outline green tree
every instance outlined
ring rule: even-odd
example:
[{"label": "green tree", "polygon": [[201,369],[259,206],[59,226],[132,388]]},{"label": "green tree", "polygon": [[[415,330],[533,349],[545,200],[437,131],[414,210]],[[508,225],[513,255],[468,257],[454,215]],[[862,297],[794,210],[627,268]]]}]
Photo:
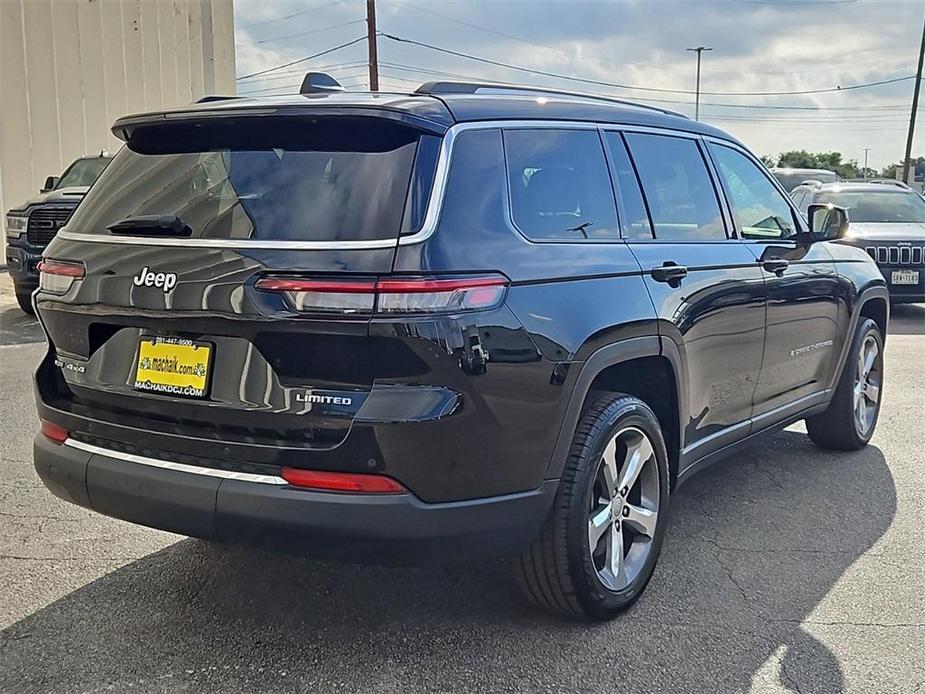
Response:
[{"label": "green tree", "polygon": [[780,154],[778,166],[796,168],[810,168],[825,169],[833,171],[844,178],[855,178],[858,174],[857,162],[853,159],[844,161],[841,152],[808,152],[804,150],[793,150]]},{"label": "green tree", "polygon": [[[893,179],[896,178],[896,172],[902,169],[902,161],[886,166],[880,173],[880,177]],[[925,156],[920,156],[912,159],[912,166],[914,166],[917,174],[921,171],[925,170]]]},{"label": "green tree", "polygon": [[761,155],[760,159],[768,168],[772,168],[777,166],[777,158],[771,155]]},{"label": "green tree", "polygon": [[819,168],[817,159],[815,154],[802,150],[793,150],[787,152],[781,153],[778,158],[778,166],[790,168]]}]

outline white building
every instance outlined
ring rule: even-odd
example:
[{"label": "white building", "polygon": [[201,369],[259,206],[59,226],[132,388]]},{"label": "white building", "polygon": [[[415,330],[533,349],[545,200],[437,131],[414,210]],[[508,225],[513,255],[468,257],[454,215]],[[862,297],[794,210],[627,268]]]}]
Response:
[{"label": "white building", "polygon": [[206,94],[234,94],[235,56],[232,0],[0,0],[0,214],[36,194],[47,176],[60,174],[73,158],[107,149],[114,152],[121,144],[110,134],[110,125],[120,115],[189,103]]}]

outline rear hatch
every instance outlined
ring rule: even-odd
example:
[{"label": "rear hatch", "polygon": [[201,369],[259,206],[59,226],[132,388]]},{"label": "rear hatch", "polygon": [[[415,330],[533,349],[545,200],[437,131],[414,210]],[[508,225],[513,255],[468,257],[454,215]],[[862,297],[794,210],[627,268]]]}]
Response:
[{"label": "rear hatch", "polygon": [[277,447],[326,449],[342,443],[373,382],[369,334],[370,312],[365,295],[313,292],[310,305],[285,290],[287,281],[371,285],[391,271],[398,239],[420,228],[432,186],[441,135],[391,118],[363,116],[265,116],[225,116],[138,126],[47,253],[38,308],[53,348],[37,379],[42,400],[48,405],[92,421],[207,441],[246,444],[251,460],[263,446],[270,462]]}]

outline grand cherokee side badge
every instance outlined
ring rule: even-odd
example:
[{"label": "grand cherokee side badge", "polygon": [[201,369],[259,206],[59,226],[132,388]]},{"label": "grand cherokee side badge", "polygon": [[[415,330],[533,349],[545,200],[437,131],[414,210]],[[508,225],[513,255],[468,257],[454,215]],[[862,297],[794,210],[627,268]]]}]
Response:
[{"label": "grand cherokee side badge", "polygon": [[133,285],[138,286],[157,287],[162,289],[165,294],[170,292],[177,283],[177,277],[175,273],[165,273],[161,272],[157,273],[150,271],[146,265],[145,267],[141,269],[137,275],[133,277]]}]

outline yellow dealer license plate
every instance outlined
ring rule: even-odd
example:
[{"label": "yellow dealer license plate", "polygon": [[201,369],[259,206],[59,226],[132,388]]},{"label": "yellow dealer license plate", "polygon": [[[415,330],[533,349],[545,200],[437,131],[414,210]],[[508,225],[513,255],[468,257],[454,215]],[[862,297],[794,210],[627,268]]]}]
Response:
[{"label": "yellow dealer license plate", "polygon": [[155,337],[140,339],[134,387],[140,390],[169,395],[189,397],[204,397],[207,389],[212,350],[212,344],[173,337]]}]

